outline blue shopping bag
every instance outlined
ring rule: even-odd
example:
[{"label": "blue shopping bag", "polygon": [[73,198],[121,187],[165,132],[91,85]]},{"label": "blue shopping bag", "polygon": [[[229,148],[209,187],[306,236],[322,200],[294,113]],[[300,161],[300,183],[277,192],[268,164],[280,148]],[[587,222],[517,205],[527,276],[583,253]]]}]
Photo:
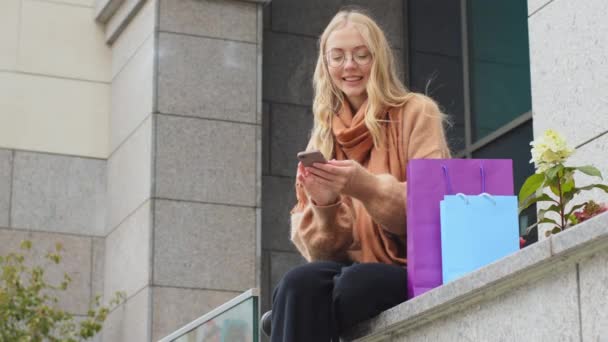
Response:
[{"label": "blue shopping bag", "polygon": [[440,204],[442,268],[443,283],[446,283],[467,273],[475,270],[519,250],[518,204],[516,196],[493,196],[486,193],[479,195],[446,195]]}]

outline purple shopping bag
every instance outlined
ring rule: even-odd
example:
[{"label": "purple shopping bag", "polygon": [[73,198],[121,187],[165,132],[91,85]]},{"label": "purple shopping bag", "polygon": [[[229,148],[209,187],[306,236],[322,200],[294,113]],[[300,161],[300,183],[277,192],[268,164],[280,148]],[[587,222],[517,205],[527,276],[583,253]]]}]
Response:
[{"label": "purple shopping bag", "polygon": [[494,195],[514,195],[512,160],[500,159],[415,159],[409,161],[407,168],[407,246],[408,298],[413,298],[442,284],[441,245],[440,212],[440,202],[445,196],[460,193],[467,195],[477,195],[484,192]]}]

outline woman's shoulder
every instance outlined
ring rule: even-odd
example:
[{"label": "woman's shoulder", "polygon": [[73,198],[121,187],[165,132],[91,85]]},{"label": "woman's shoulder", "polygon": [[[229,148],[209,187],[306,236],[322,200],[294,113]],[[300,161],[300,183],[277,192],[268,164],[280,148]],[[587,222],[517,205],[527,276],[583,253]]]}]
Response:
[{"label": "woman's shoulder", "polygon": [[402,107],[402,111],[406,114],[413,113],[409,115],[412,115],[422,113],[431,114],[440,112],[437,103],[433,99],[426,95],[419,93],[412,92],[408,94],[408,100],[404,103]]}]

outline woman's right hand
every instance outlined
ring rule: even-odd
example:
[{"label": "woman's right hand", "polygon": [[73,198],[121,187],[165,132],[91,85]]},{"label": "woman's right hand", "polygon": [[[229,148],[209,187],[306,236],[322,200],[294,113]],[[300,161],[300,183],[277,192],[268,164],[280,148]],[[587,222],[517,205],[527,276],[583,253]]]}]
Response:
[{"label": "woman's right hand", "polygon": [[327,181],[314,174],[307,171],[300,161],[297,170],[297,179],[302,185],[309,199],[311,199],[315,205],[322,206],[330,205],[336,203],[339,198],[339,194],[330,189],[328,186],[322,183]]}]

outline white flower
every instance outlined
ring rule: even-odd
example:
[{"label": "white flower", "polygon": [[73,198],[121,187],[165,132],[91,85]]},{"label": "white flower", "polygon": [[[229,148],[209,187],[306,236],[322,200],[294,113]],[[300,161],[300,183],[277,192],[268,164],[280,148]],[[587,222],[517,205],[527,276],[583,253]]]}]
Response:
[{"label": "white flower", "polygon": [[531,151],[532,157],[530,163],[534,162],[537,168],[536,173],[542,173],[557,164],[562,163],[575,151],[572,149],[568,148],[564,139],[555,131],[550,129],[545,131],[544,135],[539,137],[530,143],[532,147]]}]

